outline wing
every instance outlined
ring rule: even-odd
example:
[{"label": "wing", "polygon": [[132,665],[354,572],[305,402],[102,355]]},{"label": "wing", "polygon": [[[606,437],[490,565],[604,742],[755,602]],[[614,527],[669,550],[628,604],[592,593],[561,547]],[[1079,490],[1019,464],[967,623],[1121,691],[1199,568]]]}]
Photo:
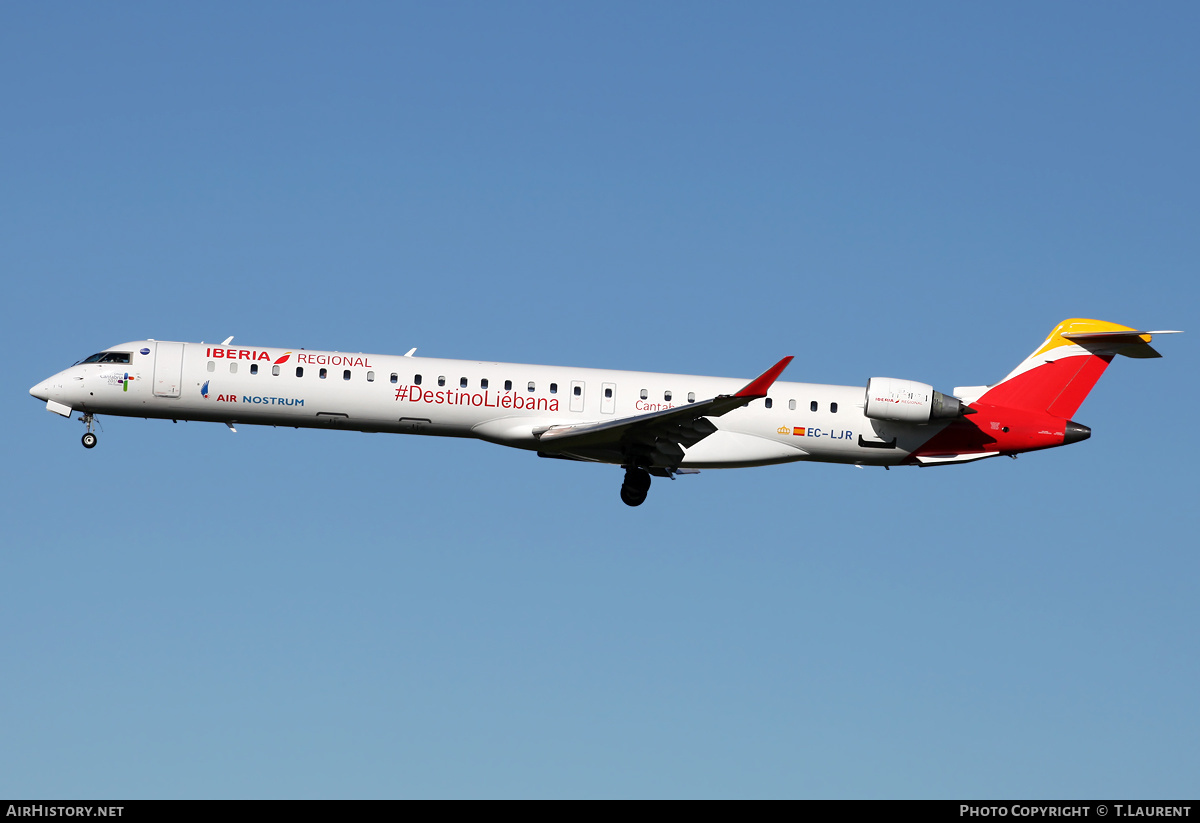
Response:
[{"label": "wing", "polygon": [[716,426],[709,418],[718,417],[766,396],[770,387],[794,358],[788,355],[733,395],[721,395],[704,401],[642,415],[582,424],[553,426],[534,433],[539,439],[539,454],[550,457],[561,457],[674,470],[684,458],[685,450],[717,430]]}]

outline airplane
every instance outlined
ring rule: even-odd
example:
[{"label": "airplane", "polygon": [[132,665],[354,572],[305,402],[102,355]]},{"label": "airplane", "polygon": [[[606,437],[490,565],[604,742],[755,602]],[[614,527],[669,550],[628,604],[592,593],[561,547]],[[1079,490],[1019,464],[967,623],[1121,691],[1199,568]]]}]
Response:
[{"label": "airplane", "polygon": [[710,468],[749,467],[803,461],[885,467],[949,465],[1055,447],[1088,439],[1092,430],[1071,419],[1114,356],[1161,357],[1150,345],[1154,333],[1103,321],[1075,318],[1060,322],[1041,345],[1001,381],[991,386],[959,387],[948,395],[913,380],[873,377],[863,387],[777,382],[793,357],[784,357],[753,380],[417,357],[415,348],[401,356],[275,348],[231,346],[232,336],[219,345],[146,339],[114,346],[90,356],[29,389],[50,411],[67,418],[80,411],[86,449],[96,447],[95,414],[225,423],[231,431],[245,424],[475,438],[553,458],[619,465],[626,471],[619,496],[629,507],[645,501],[653,477],[670,478]]}]

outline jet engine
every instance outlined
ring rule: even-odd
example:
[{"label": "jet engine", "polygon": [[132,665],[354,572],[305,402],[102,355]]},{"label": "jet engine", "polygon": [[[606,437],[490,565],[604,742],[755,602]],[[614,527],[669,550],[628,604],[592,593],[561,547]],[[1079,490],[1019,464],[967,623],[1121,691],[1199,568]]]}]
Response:
[{"label": "jet engine", "polygon": [[877,377],[869,379],[866,390],[865,416],[873,419],[912,423],[925,423],[931,420],[956,418],[973,412],[957,399],[934,390],[930,385],[913,381]]}]

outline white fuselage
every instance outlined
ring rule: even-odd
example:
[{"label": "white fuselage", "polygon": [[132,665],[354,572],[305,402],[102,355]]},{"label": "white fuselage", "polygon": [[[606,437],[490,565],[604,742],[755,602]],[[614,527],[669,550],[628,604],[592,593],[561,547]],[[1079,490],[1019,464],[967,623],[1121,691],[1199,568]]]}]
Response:
[{"label": "white fuselage", "polygon": [[[522,364],[143,340],[106,349],[110,359],[129,362],[82,362],[56,375],[30,390],[56,411],[259,425],[327,428],[476,438],[518,448],[541,451],[537,434],[548,427],[633,417],[736,392],[746,381],[738,379]],[[743,467],[804,460],[870,465],[896,465],[943,427],[941,423],[914,425],[868,419],[863,413],[864,388],[776,381],[765,397],[713,420],[718,430],[687,449],[682,468]]]}]

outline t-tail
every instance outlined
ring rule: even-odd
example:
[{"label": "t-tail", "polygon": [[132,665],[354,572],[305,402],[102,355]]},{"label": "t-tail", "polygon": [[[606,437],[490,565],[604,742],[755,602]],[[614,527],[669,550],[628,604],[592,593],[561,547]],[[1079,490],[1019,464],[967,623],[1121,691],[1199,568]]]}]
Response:
[{"label": "t-tail", "polygon": [[1071,420],[1115,355],[1137,358],[1156,358],[1162,356],[1150,345],[1153,334],[1171,334],[1175,331],[1143,331],[1105,321],[1074,318],[1060,322],[1043,343],[1003,380],[992,386],[957,388],[953,392],[975,413],[951,424],[912,454],[914,461],[924,465],[964,461],[1053,447],[1088,439],[1091,429]]},{"label": "t-tail", "polygon": [[1110,322],[1075,318],[1063,321],[1053,330],[1044,343],[998,384],[988,389],[979,399],[980,403],[1046,413],[1066,420],[1073,416],[1114,357],[1119,354],[1135,358],[1156,358],[1162,356],[1150,346],[1153,334],[1177,333],[1166,331],[1140,331]]}]

